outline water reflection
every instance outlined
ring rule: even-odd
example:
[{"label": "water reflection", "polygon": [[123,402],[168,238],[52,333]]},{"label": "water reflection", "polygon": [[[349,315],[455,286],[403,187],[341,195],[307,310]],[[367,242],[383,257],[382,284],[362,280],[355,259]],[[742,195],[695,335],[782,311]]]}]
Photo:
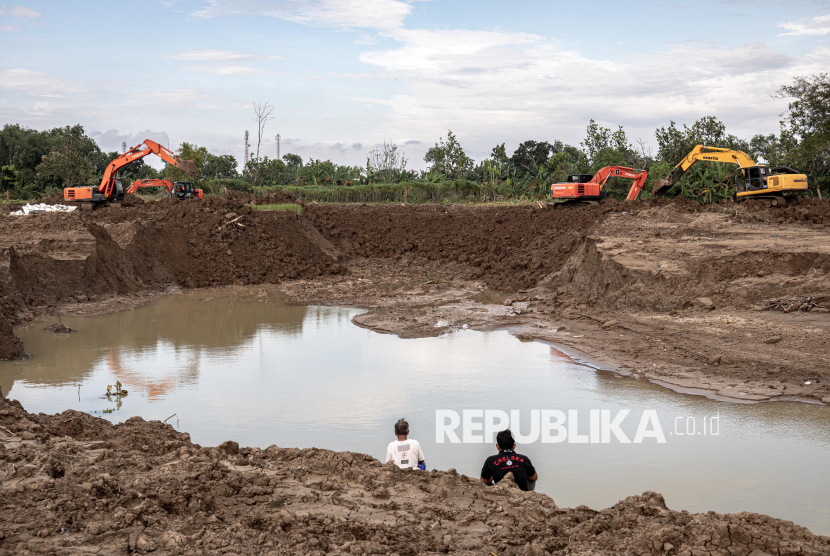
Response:
[{"label": "water reflection", "polygon": [[[212,446],[231,438],[243,445],[316,447],[364,452],[382,458],[395,420],[406,416],[425,451],[428,466],[476,475],[492,445],[436,443],[435,410],[493,409],[522,411],[522,431],[527,430],[530,410],[579,410],[579,434],[589,434],[589,410],[632,411],[620,428],[633,439],[643,409],[657,410],[667,443],[618,444],[529,444],[521,448],[535,463],[541,478],[538,488],[565,506],[607,507],[623,497],[650,489],[662,492],[671,506],[696,511],[756,511],[790,519],[821,533],[830,533],[830,476],[825,472],[830,450],[830,411],[825,407],[786,402],[741,406],[673,392],[641,380],[622,379],[575,364],[564,352],[540,343],[522,343],[504,331],[485,333],[467,331],[436,338],[404,340],[359,328],[351,323],[358,309],[285,306],[274,293],[230,289],[217,292],[196,292],[174,296],[133,311],[84,319],[62,319],[79,333],[63,337],[42,331],[44,322],[19,330],[33,358],[29,361],[0,364],[0,385],[30,411],[55,413],[69,408],[84,411],[115,410],[104,417],[117,422],[135,415],[162,420],[175,413],[196,442]],[[720,424],[720,435],[674,435],[673,425],[692,416],[697,424],[717,413]],[[131,392],[120,406],[102,395],[118,379]]]}]

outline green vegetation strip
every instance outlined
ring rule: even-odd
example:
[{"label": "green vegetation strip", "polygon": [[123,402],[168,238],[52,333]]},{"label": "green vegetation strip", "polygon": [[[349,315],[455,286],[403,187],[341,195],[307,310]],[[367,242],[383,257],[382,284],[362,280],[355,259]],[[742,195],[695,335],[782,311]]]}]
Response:
[{"label": "green vegetation strip", "polygon": [[302,206],[297,204],[265,204],[263,205],[249,205],[253,210],[262,211],[293,211],[298,214],[302,214]]},{"label": "green vegetation strip", "polygon": [[465,180],[456,180],[438,184],[422,182],[409,182],[346,186],[266,186],[253,188],[253,192],[258,198],[268,193],[287,192],[297,199],[306,202],[357,203],[408,202],[413,203],[436,202],[456,202],[478,200],[483,200],[480,189],[475,183]]}]

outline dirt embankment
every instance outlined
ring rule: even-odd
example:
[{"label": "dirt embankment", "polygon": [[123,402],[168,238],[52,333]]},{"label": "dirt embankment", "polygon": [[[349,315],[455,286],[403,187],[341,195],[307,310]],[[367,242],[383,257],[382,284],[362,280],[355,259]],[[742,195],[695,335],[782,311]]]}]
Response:
[{"label": "dirt embankment", "polygon": [[[808,201],[794,207],[772,209],[748,203],[704,207],[678,200],[554,208],[550,205],[501,206],[439,205],[305,205],[303,213],[254,211],[246,204],[286,202],[233,194],[197,202],[126,200],[127,207],[108,207],[94,212],[0,218],[0,312],[11,325],[57,310],[81,314],[128,307],[165,288],[278,283],[298,302],[367,305],[375,309],[357,319],[358,324],[405,337],[436,335],[462,327],[482,329],[511,325],[522,338],[546,340],[569,347],[635,377],[662,381],[680,388],[705,388],[724,397],[746,400],[801,399],[830,402],[830,282],[830,205]],[[7,353],[20,349],[6,329],[0,330]],[[766,310],[797,307],[810,311]]]},{"label": "dirt embankment", "polygon": [[[86,313],[127,307],[146,298],[146,294],[174,286],[193,288],[233,284],[277,283],[296,278],[310,278],[341,271],[336,259],[318,234],[292,212],[256,212],[246,205],[250,198],[244,195],[230,195],[199,202],[180,202],[174,199],[145,204],[128,196],[124,207],[108,207],[95,211],[64,214],[43,214],[31,217],[0,216],[0,323],[19,324],[40,315],[65,310]],[[0,331],[0,359],[23,355],[11,348],[15,341],[5,326]]]},{"label": "dirt embankment", "polygon": [[606,510],[559,508],[547,494],[520,491],[508,477],[495,487],[484,487],[478,479],[444,471],[404,471],[363,454],[287,448],[241,448],[231,440],[214,448],[200,447],[170,425],[134,417],[119,425],[72,410],[53,416],[28,414],[18,403],[0,397],[0,556],[50,554],[292,554],[414,554],[431,553],[521,555],[574,554],[758,555],[830,555],[830,539],[789,522],[754,513],[696,514],[668,509],[661,495],[651,492],[629,497]]},{"label": "dirt embankment", "polygon": [[480,281],[495,291],[512,292],[536,286],[541,279],[560,268],[574,250],[585,241],[589,231],[608,214],[619,211],[617,204],[610,204],[590,210],[542,210],[533,206],[509,207],[420,205],[405,207],[394,205],[368,206],[306,206],[305,214],[327,239],[347,255],[371,258],[418,258],[445,263],[458,263],[471,267],[468,278]]}]

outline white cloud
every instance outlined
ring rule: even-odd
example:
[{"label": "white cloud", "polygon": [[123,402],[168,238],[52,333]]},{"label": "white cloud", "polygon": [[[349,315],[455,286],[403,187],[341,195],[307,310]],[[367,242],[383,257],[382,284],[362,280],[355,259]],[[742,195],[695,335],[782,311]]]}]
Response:
[{"label": "white cloud", "polygon": [[363,28],[381,30],[390,30],[402,27],[403,21],[410,13],[412,8],[408,3],[397,0],[221,0],[209,0],[208,6],[193,13],[195,17],[210,18],[227,15],[261,15],[278,18],[311,26],[347,28]]},{"label": "white cloud", "polygon": [[261,59],[265,58],[270,59],[284,59],[281,57],[264,57],[258,54],[225,50],[206,49],[202,50],[192,50],[167,56],[171,59],[191,61],[216,62],[235,62],[247,60]]},{"label": "white cloud", "polygon": [[61,97],[67,94],[82,92],[85,88],[78,84],[49,74],[25,69],[10,69],[8,70],[0,70],[0,88],[11,90],[18,90],[42,97]]},{"label": "white cloud", "polygon": [[162,104],[168,107],[180,110],[187,109],[198,109],[202,110],[207,109],[211,110],[218,109],[227,108],[220,99],[199,89],[191,89],[175,89],[163,91],[157,91],[146,93],[137,93],[130,96],[135,99],[152,101],[155,104]]},{"label": "white cloud", "polygon": [[13,17],[24,19],[37,19],[42,14],[24,6],[18,5],[10,8],[6,6],[0,6],[0,15],[4,15],[7,14]]},{"label": "white cloud", "polygon": [[244,63],[260,60],[283,60],[281,56],[263,56],[253,53],[224,50],[206,49],[204,50],[194,50],[168,55],[167,58],[176,60],[202,62],[202,64],[186,66],[186,69],[207,73],[218,76],[246,76],[262,74],[266,71]]},{"label": "white cloud", "polygon": [[[690,122],[711,113],[734,125],[734,121],[775,122],[783,101],[768,98],[779,85],[789,82],[792,75],[817,73],[830,65],[830,49],[818,48],[809,56],[789,57],[756,43],[732,49],[678,47],[623,62],[588,57],[544,37],[491,31],[450,31],[404,30],[397,33],[403,43],[399,48],[364,53],[360,59],[402,79],[408,86],[406,93],[375,99],[355,98],[387,108],[390,122],[387,132],[424,138],[437,137],[450,128],[468,145],[482,138],[514,135],[508,139],[547,138],[575,139],[581,137],[590,117],[607,126],[621,124],[648,139],[656,126],[667,124],[669,120]],[[486,154],[487,144],[473,146],[479,154]]]},{"label": "white cloud", "polygon": [[[332,75],[354,81],[383,79],[400,83],[393,94],[355,95],[349,98],[377,110],[385,133],[431,141],[450,128],[469,142],[494,137],[522,140],[531,137],[579,141],[590,117],[607,126],[622,124],[634,134],[650,138],[655,127],[672,120],[689,123],[709,113],[721,117],[735,133],[774,129],[785,102],[769,97],[782,84],[790,82],[792,75],[818,73],[830,65],[830,50],[819,46],[808,55],[788,56],[757,42],[729,49],[704,41],[672,45],[634,57],[613,60],[588,56],[553,39],[533,34],[483,30],[406,28],[403,22],[412,11],[411,3],[396,0],[209,0],[208,5],[194,14],[198,17],[241,16],[270,16],[311,26],[358,30],[357,43],[370,44],[379,37],[399,43],[391,48],[370,47],[359,58],[379,71]],[[785,29],[818,35],[830,26],[829,16],[816,18],[805,24],[783,23]],[[483,145],[477,146],[481,155],[490,150]],[[370,142],[377,138],[361,138]]]},{"label": "white cloud", "polygon": [[[0,6],[0,16],[8,15],[8,16],[20,19],[26,19],[30,20],[38,18],[41,14],[27,7],[18,5],[10,8],[6,6]],[[16,31],[17,27],[11,25],[0,23],[0,32],[5,32]]]},{"label": "white cloud", "polygon": [[245,76],[262,74],[266,72],[261,69],[248,66],[228,65],[211,66],[199,65],[184,66],[190,70],[203,72],[218,76]]},{"label": "white cloud", "polygon": [[778,27],[790,31],[777,36],[798,35],[825,35],[830,34],[830,15],[814,17],[806,23],[787,22],[778,24]]}]

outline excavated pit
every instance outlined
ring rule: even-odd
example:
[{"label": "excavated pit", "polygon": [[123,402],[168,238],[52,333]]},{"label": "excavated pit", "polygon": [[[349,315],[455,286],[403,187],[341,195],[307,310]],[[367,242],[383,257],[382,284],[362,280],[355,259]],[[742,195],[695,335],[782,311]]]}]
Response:
[{"label": "excavated pit", "polygon": [[[830,283],[830,228],[827,203],[805,200],[798,206],[772,209],[753,202],[702,207],[684,200],[566,206],[386,205],[305,205],[301,216],[289,211],[254,211],[249,205],[291,201],[286,195],[261,198],[237,193],[195,201],[168,200],[147,203],[128,195],[123,207],[112,206],[89,212],[0,218],[0,311],[10,326],[61,311],[84,314],[128,308],[165,289],[272,283],[281,285],[297,303],[365,304],[376,309],[356,319],[357,324],[406,337],[437,335],[463,325],[483,329],[509,324],[529,326],[522,335],[571,346],[594,358],[607,359],[610,367],[688,386],[699,386],[741,399],[803,398],[830,401],[827,346],[830,341]],[[6,325],[1,332],[3,358],[26,356]],[[796,304],[811,310],[787,314],[762,309]],[[561,324],[575,332],[555,334]]]},{"label": "excavated pit", "polygon": [[[702,207],[679,200],[577,206],[304,205],[303,213],[254,211],[247,204],[275,202],[232,193],[199,201],[142,202],[128,196],[123,205],[90,212],[13,217],[0,211],[0,360],[28,356],[10,327],[49,313],[91,314],[134,307],[170,289],[275,283],[298,303],[366,305],[373,309],[355,320],[359,325],[405,337],[445,334],[461,326],[480,329],[512,325],[521,339],[540,339],[567,346],[624,373],[681,388],[704,388],[726,398],[754,401],[792,399],[829,403],[830,287],[830,224],[828,204],[805,200],[798,206],[774,210],[752,203]],[[212,449],[198,447],[166,425],[133,419],[119,426],[72,411],[54,417],[27,414],[18,404],[0,401],[0,455],[4,519],[0,519],[0,554],[147,553],[399,553],[435,552],[515,554],[578,553],[727,554],[830,554],[830,540],[787,522],[755,514],[693,514],[668,510],[658,494],[635,495],[606,510],[560,509],[548,497],[503,489],[483,492],[475,480],[449,473],[406,474],[359,454],[293,449],[240,449],[232,441]],[[787,313],[764,308],[806,306],[810,311]]]}]

